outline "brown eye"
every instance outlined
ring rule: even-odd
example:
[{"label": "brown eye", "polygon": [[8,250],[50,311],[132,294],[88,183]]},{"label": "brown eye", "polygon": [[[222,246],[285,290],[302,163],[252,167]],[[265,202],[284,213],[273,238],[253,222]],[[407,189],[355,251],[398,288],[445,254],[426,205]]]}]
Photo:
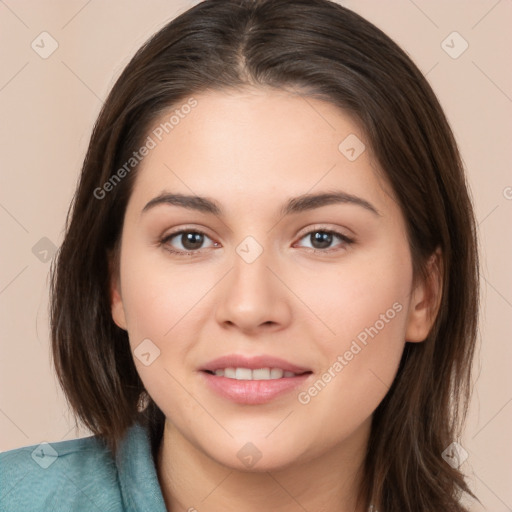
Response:
[{"label": "brown eye", "polygon": [[[195,230],[181,230],[165,237],[161,242],[170,251],[174,253],[180,253],[187,254],[192,252],[196,252],[204,248],[203,245],[206,239],[212,241],[205,233]],[[209,247],[217,246],[219,244],[212,242]]]},{"label": "brown eye", "polygon": [[180,234],[180,241],[185,249],[186,250],[190,250],[199,249],[202,244],[203,244],[204,240],[204,235],[200,233],[194,232],[188,232]]},{"label": "brown eye", "polygon": [[328,232],[317,231],[310,234],[310,239],[314,248],[321,249],[327,248],[331,245],[333,238],[333,234]]},{"label": "brown eye", "polygon": [[[336,249],[332,245],[335,240],[337,239],[341,241],[338,245],[342,247],[353,243],[353,240],[342,234],[331,230],[323,230],[318,229],[311,231],[302,237],[301,240],[309,240],[310,244],[309,248],[315,250],[327,252],[327,249]],[[307,248],[309,246],[302,246]]]}]

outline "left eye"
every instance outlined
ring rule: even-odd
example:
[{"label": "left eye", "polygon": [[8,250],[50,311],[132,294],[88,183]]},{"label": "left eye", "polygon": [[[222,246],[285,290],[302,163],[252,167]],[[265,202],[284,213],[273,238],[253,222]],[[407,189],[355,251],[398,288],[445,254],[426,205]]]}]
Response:
[{"label": "left eye", "polygon": [[301,240],[305,239],[309,239],[312,245],[311,248],[315,250],[320,250],[332,248],[331,245],[334,239],[339,239],[342,243],[341,245],[349,244],[354,241],[340,233],[334,231],[326,230],[319,230],[317,229],[306,234]]}]

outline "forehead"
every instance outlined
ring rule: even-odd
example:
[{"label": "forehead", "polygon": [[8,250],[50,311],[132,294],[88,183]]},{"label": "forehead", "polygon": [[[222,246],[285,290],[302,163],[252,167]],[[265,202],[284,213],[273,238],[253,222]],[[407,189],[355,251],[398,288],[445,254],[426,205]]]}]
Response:
[{"label": "forehead", "polygon": [[184,99],[181,104],[175,105],[156,120],[148,134],[154,146],[143,159],[139,167],[132,197],[140,209],[146,201],[166,190],[187,194],[218,197],[221,202],[237,202],[246,208],[281,201],[283,196],[290,197],[321,190],[342,189],[348,193],[372,197],[374,201],[382,201],[391,192],[382,179],[365,135],[356,120],[332,104],[305,96],[295,95],[285,91],[264,88],[242,91],[212,91]]}]

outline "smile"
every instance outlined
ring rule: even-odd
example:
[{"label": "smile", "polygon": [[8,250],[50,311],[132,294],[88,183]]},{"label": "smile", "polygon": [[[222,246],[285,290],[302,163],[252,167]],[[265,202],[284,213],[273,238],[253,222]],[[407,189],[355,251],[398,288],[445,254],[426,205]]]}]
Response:
[{"label": "smile", "polygon": [[209,372],[217,376],[231,379],[242,380],[268,380],[294,377],[300,374],[278,368],[266,368],[254,369],[239,367],[235,368],[231,367],[218,369],[213,372]]},{"label": "smile", "polygon": [[298,374],[277,368],[250,369],[241,367],[230,367],[213,371],[205,370],[198,372],[208,389],[216,395],[233,403],[245,405],[262,405],[273,401],[279,397],[284,398],[288,396],[295,398],[297,391],[305,385],[305,381],[314,374],[310,371]]}]

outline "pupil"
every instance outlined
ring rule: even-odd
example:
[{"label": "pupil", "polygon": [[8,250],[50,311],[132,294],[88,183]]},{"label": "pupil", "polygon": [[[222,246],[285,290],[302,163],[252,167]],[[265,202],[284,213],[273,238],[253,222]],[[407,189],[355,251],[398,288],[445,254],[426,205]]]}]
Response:
[{"label": "pupil", "polygon": [[203,242],[203,235],[200,233],[192,233],[190,232],[182,235],[182,243],[186,250],[191,250],[196,249],[200,247]]},{"label": "pupil", "polygon": [[331,245],[332,239],[332,234],[330,233],[318,231],[311,235],[312,237],[312,243],[313,247],[318,248],[327,248]]}]

